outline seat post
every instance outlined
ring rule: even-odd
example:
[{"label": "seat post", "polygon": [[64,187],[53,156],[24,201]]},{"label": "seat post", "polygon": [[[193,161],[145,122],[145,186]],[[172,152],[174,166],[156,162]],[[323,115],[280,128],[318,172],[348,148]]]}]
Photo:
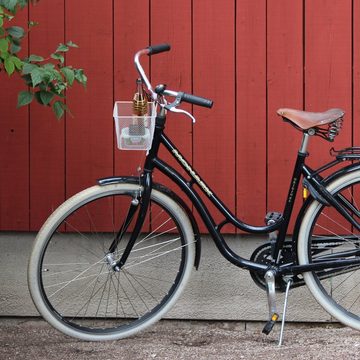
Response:
[{"label": "seat post", "polygon": [[311,133],[309,134],[310,133],[306,131],[306,133],[304,130],[303,135],[301,146],[299,150],[299,153],[304,154],[304,155],[307,154],[307,146],[308,148],[309,139],[311,135]]}]

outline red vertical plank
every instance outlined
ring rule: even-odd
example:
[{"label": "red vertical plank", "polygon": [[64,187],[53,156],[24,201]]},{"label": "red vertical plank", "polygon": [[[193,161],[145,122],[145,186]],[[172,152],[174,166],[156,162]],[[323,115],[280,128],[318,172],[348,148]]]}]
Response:
[{"label": "red vertical plank", "polygon": [[[172,0],[167,2],[166,8],[161,2],[152,2],[151,7],[151,43],[156,44],[165,42],[171,44],[171,51],[163,54],[153,56],[151,60],[151,78],[154,86],[160,83],[166,83],[168,88],[177,91],[192,92],[192,58],[191,54],[192,50],[191,45],[192,41],[191,4],[191,0],[182,1],[180,7],[178,1]],[[168,113],[168,117],[166,125],[166,133],[174,142],[179,150],[190,163],[192,162],[192,121],[187,117],[180,115]],[[172,185],[162,176],[156,175],[156,180],[171,187]],[[170,161],[171,165],[175,164],[165,152],[160,152],[160,156],[166,161]],[[183,103],[180,108],[191,111],[191,107]],[[173,97],[168,100],[173,101]]]},{"label": "red vertical plank", "polygon": [[194,112],[197,122],[194,127],[194,167],[209,185],[228,206],[231,210],[235,211],[235,104],[235,51],[234,47],[235,27],[235,2],[229,0],[220,2],[214,0],[208,1],[200,0],[193,2],[193,83],[194,93],[214,100],[214,105],[212,110],[202,108],[194,106]]},{"label": "red vertical plank", "polygon": [[[42,224],[51,211],[59,205],[64,199],[64,152],[64,120],[57,121],[51,109],[47,109],[36,104],[31,106],[30,117],[30,226],[31,230],[37,230]],[[51,53],[55,51],[59,43],[64,42],[64,0],[54,0],[50,2],[41,2],[35,6],[30,7],[30,20],[39,22],[39,27],[34,28],[30,34],[30,53],[48,57]],[[57,17],[50,17],[49,13],[56,13]]]},{"label": "red vertical plank", "polygon": [[113,100],[113,33],[112,0],[102,1],[100,17],[98,3],[94,0],[81,0],[79,1],[66,1],[66,40],[72,40],[78,44],[79,48],[69,52],[67,56],[67,62],[85,69],[89,80],[86,91],[79,86],[68,94],[68,105],[75,118],[68,115],[66,121],[66,187],[67,195],[71,195],[85,187],[94,184],[97,177],[111,175],[113,171],[113,131],[111,119]]},{"label": "red vertical plank", "polygon": [[268,0],[267,5],[267,52],[268,110],[268,199],[268,211],[282,211],[284,206],[290,182],[292,171],[300,144],[302,135],[288,124],[282,122],[281,118],[276,115],[276,109],[283,107],[302,109],[303,105],[303,0],[290,1],[286,0]]},{"label": "red vertical plank", "polygon": [[[109,0],[102,1],[101,8],[96,0],[81,0],[77,1],[66,1],[66,23],[65,27],[67,40],[72,40],[78,44],[80,48],[69,52],[67,56],[67,62],[85,69],[89,80],[86,92],[79,86],[68,94],[68,105],[74,115],[74,118],[68,115],[66,119],[66,192],[68,196],[88,186],[95,184],[97,178],[108,176],[113,173],[113,127],[111,118],[113,103],[113,2]],[[104,222],[111,223],[112,219],[104,212]],[[79,219],[79,224],[83,224],[83,219]],[[99,210],[99,214],[103,213]]]},{"label": "red vertical plank", "polygon": [[242,0],[237,2],[236,44],[237,94],[236,100],[237,110],[236,150],[237,158],[237,211],[239,217],[249,223],[262,223],[266,210],[266,99],[266,3],[261,0]]},{"label": "red vertical plank", "polygon": [[360,0],[354,0],[353,11],[353,69],[353,127],[353,136],[354,146],[360,146],[360,17],[355,15],[360,14]]},{"label": "red vertical plank", "polygon": [[[136,89],[135,82],[138,75],[133,62],[134,54],[139,50],[149,45],[149,1],[133,2],[122,0],[118,0],[114,2],[114,90],[115,100],[128,101],[132,100]],[[145,155],[145,151],[119,151],[115,142],[114,148],[115,154],[115,173],[118,175],[138,175],[137,168],[142,165]],[[141,63],[148,72],[148,57],[142,57]]]},{"label": "red vertical plank", "polygon": [[[0,136],[1,140],[0,145],[0,226],[1,230],[29,230],[29,136],[28,107],[16,109],[17,97],[18,91],[27,89],[22,80],[18,79],[15,73],[10,79],[5,72],[0,73],[1,79],[1,85],[3,90],[0,99],[1,116],[0,119]],[[17,14],[16,20],[12,21],[10,26],[19,25],[26,29],[28,18],[28,14],[26,8]],[[26,38],[22,45],[22,49],[20,56],[27,54],[27,42]]]},{"label": "red vertical plank", "polygon": [[[330,108],[340,107],[346,111],[343,127],[340,136],[336,138],[336,148],[351,145],[351,100],[352,92],[351,87],[352,65],[352,46],[351,42],[352,6],[351,1],[335,0],[330,2],[325,0],[316,1],[305,1],[305,8],[306,12],[305,41],[306,46],[305,53],[305,105],[307,110],[314,111],[323,111]],[[312,158],[312,163],[318,164],[329,159],[328,152],[330,145],[322,140],[313,139],[312,154],[316,156],[316,160]]]},{"label": "red vertical plank", "polygon": [[[135,68],[133,59],[136,52],[141,49],[146,48],[149,44],[150,10],[149,5],[150,1],[134,2],[129,2],[124,0],[114,1],[114,95],[116,101],[132,101],[136,87],[136,80],[139,76]],[[121,151],[117,148],[116,139],[114,146],[115,156],[115,173],[118,175],[139,175],[139,168],[143,167],[146,151]],[[146,56],[141,58],[141,63],[147,73],[149,69],[149,58]],[[116,206],[117,214],[121,209]]]},{"label": "red vertical plank", "polygon": [[[332,1],[329,7],[329,1],[319,0],[317,1],[306,1],[305,7],[306,13],[305,42],[306,46],[305,53],[305,105],[308,110],[315,111],[321,111],[336,107],[343,108],[347,113],[344,118],[342,131],[335,141],[335,147],[340,148],[351,145],[351,97],[352,55],[351,32],[352,8],[351,1]],[[329,148],[334,145],[318,138],[312,140],[310,163],[317,166],[330,160],[329,153]],[[330,233],[338,230],[331,220],[326,225],[322,222],[322,227],[329,229]],[[341,223],[343,228],[348,227],[346,223]],[[316,33],[316,38],[312,35]]]}]

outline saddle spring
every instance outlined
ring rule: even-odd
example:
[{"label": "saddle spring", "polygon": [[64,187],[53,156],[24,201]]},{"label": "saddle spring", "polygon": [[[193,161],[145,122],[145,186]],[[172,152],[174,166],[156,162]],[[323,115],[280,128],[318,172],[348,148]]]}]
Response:
[{"label": "saddle spring", "polygon": [[336,136],[338,135],[342,127],[343,118],[341,118],[333,122],[329,125],[328,136],[329,140],[332,141],[333,141]]},{"label": "saddle spring", "polygon": [[342,117],[334,121],[329,124],[327,129],[319,127],[315,128],[315,134],[327,140],[328,141],[333,142],[335,138],[339,133],[342,127],[343,119]]}]

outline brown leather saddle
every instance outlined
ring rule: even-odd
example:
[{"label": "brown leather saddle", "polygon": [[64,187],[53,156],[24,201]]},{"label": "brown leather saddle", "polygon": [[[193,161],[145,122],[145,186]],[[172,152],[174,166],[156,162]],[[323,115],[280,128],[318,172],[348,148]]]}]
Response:
[{"label": "brown leather saddle", "polygon": [[277,114],[281,116],[303,130],[306,130],[312,128],[317,127],[334,122],[340,119],[344,116],[345,112],[341,109],[338,108],[334,109],[330,109],[324,112],[310,112],[293,109],[286,108],[282,108],[277,110]]}]

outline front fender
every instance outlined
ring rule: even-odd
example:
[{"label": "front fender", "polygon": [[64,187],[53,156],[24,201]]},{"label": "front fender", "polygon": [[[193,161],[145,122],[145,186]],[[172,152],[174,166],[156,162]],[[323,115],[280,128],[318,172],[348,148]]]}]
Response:
[{"label": "front fender", "polygon": [[[175,200],[184,210],[188,216],[192,225],[195,241],[195,261],[194,265],[197,271],[200,263],[201,253],[201,241],[200,232],[196,221],[191,211],[185,202],[178,195],[168,188],[163,185],[157,183],[153,183],[153,188],[160,192],[161,192]],[[139,177],[131,176],[115,176],[113,177],[109,177],[98,179],[97,182],[100,186],[104,186],[112,184],[124,183],[139,184]]]}]

